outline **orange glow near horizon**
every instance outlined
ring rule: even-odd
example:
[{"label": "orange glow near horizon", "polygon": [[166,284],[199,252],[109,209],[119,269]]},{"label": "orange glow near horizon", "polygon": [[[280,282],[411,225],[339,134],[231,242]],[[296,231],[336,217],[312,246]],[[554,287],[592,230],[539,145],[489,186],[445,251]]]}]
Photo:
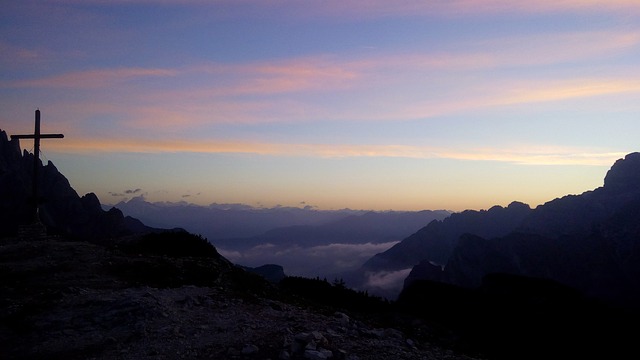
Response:
[{"label": "orange glow near horizon", "polygon": [[582,165],[601,166],[610,164],[619,158],[624,157],[625,153],[590,152],[585,149],[560,148],[536,149],[517,148],[511,149],[471,149],[463,151],[442,148],[395,145],[346,145],[259,143],[219,141],[155,140],[133,139],[96,139],[80,141],[67,138],[64,142],[48,144],[49,151],[64,153],[204,153],[212,154],[241,153],[272,156],[333,158],[354,157],[394,157],[421,159],[445,159],[506,162],[518,164],[537,165]]}]

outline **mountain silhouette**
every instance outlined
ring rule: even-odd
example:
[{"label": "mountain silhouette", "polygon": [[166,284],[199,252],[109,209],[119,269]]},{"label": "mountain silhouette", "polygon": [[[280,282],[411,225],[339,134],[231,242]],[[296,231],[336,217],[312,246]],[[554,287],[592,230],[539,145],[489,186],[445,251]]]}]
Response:
[{"label": "mountain silhouette", "polygon": [[20,226],[33,222],[33,201],[38,201],[40,205],[39,218],[49,233],[66,235],[77,238],[91,238],[96,240],[156,230],[131,217],[125,217],[121,211],[116,208],[106,211],[102,209],[99,199],[93,192],[80,197],[67,180],[50,160],[45,166],[38,158],[39,173],[38,184],[39,199],[32,199],[32,176],[34,165],[34,155],[26,151],[21,152],[19,140],[9,140],[5,131],[0,130],[0,210],[0,236],[16,235]]},{"label": "mountain silhouette", "polygon": [[580,195],[568,196],[551,201],[537,208],[525,219],[517,230],[503,237],[487,238],[469,235],[462,238],[453,252],[444,269],[443,279],[450,283],[463,286],[479,286],[486,275],[497,272],[551,279],[580,290],[587,295],[623,306],[635,306],[640,298],[640,182],[640,153],[632,153],[615,163],[605,177],[604,186]]},{"label": "mountain silhouette", "polygon": [[260,235],[270,230],[281,227],[292,226],[318,225],[341,219],[347,216],[362,213],[362,211],[351,210],[347,209],[331,211],[322,211],[309,208],[282,207],[266,208],[257,208],[240,204],[212,204],[208,206],[204,206],[182,202],[150,202],[145,200],[143,196],[138,196],[125,201],[118,202],[114,207],[121,210],[126,214],[139,219],[149,226],[162,227],[179,227],[184,228],[191,232],[201,234],[211,240],[238,238],[246,238]]},{"label": "mountain silhouette", "polygon": [[318,225],[300,225],[274,228],[258,236],[245,238],[217,239],[213,241],[216,246],[234,250],[245,249],[267,243],[278,246],[299,246],[306,247],[339,243],[344,244],[377,243],[396,241],[414,232],[425,224],[435,219],[441,219],[449,215],[449,212],[440,210],[436,211],[425,210],[412,212],[394,211],[379,212],[369,211],[362,214],[347,215],[337,220]]},{"label": "mountain silhouette", "polygon": [[[499,273],[553,280],[576,289],[587,296],[621,306],[637,306],[640,293],[640,153],[632,153],[616,162],[607,173],[603,186],[579,195],[572,195],[552,200],[530,211],[507,233],[490,235],[486,233],[466,231],[455,240],[455,245],[443,266],[434,266],[434,258],[442,262],[442,258],[425,256],[413,269],[405,281],[405,289],[418,280],[442,281],[449,284],[470,288],[481,287],[487,275]],[[431,244],[425,239],[420,245],[426,249]],[[446,240],[451,242],[451,238],[437,238],[430,243]],[[488,211],[484,216],[488,222]]]},{"label": "mountain silhouette", "polygon": [[493,237],[507,234],[515,229],[518,225],[531,211],[528,205],[514,201],[507,207],[495,206],[487,210],[474,211],[470,210],[452,214],[443,220],[433,220],[429,224],[386,251],[376,255],[366,262],[363,266],[363,271],[386,271],[404,269],[412,266],[425,259],[440,264],[445,264],[457,242],[458,238],[465,233],[473,233],[488,237]]}]

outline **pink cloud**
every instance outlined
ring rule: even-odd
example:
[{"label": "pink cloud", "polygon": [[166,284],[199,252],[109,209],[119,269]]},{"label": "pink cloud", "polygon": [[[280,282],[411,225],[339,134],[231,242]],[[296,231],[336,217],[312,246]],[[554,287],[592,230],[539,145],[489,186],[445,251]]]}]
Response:
[{"label": "pink cloud", "polygon": [[618,77],[596,78],[583,78],[579,77],[563,79],[497,79],[490,84],[486,84],[481,82],[464,84],[464,90],[443,93],[440,97],[415,102],[395,111],[380,115],[380,120],[401,119],[414,119],[427,118],[450,114],[457,114],[506,106],[547,102],[552,102],[612,95],[619,95],[640,93],[640,78],[634,80],[633,76],[619,75]]},{"label": "pink cloud", "polygon": [[100,88],[111,86],[119,83],[144,77],[164,77],[173,76],[177,73],[173,70],[161,69],[133,68],[121,68],[117,69],[102,69],[73,72],[37,79],[27,80],[23,80],[1,84],[2,87],[27,87],[50,88],[72,88],[77,89]]},{"label": "pink cloud", "polygon": [[[481,44],[471,43],[463,48],[471,49],[465,52],[443,53],[419,53],[358,58],[328,56],[306,57],[273,62],[273,61],[242,64],[203,64],[171,69],[145,68],[97,69],[55,75],[43,78],[0,83],[1,87],[49,87],[86,89],[99,88],[147,77],[160,77],[165,85],[157,89],[150,89],[152,94],[166,94],[165,97],[179,96],[183,99],[222,97],[250,95],[269,95],[298,92],[347,90],[359,87],[369,87],[371,83],[379,80],[392,81],[400,74],[420,74],[425,72],[458,71],[470,71],[504,66],[519,67],[543,65],[576,61],[599,56],[610,56],[617,52],[631,49],[640,44],[640,33],[636,31],[602,31],[594,32],[555,34],[551,37],[543,35],[489,40]],[[185,88],[183,84],[190,82],[197,84]],[[200,81],[192,81],[194,77]]]},{"label": "pink cloud", "polygon": [[[640,43],[640,33],[629,31],[572,32],[549,37],[540,35],[523,38],[500,38],[469,46],[465,52],[415,53],[364,57],[346,56],[320,56],[237,64],[204,63],[175,68],[135,68],[99,69],[66,73],[42,78],[0,83],[1,88],[23,87],[54,88],[64,91],[80,90],[79,96],[59,97],[66,100],[50,105],[62,113],[69,114],[73,119],[58,119],[73,131],[80,131],[73,126],[90,117],[107,116],[119,119],[117,125],[122,130],[141,130],[161,134],[177,131],[198,131],[213,124],[330,121],[393,121],[425,118],[506,106],[640,92],[640,79],[633,68],[608,71],[608,77],[584,76],[584,71],[557,75],[550,79],[517,77],[488,79],[478,75],[477,70],[499,69],[505,66],[526,70],[530,67],[560,63],[582,62],[586,59],[612,56],[637,47]],[[340,100],[350,99],[348,106],[341,107]],[[153,86],[146,86],[145,79],[153,79]],[[308,96],[323,93],[321,98]]]},{"label": "pink cloud", "polygon": [[257,94],[272,94],[302,91],[325,90],[330,88],[341,87],[357,78],[360,72],[348,63],[331,57],[322,56],[297,58],[279,61],[259,62],[235,65],[227,64],[211,64],[197,65],[185,69],[186,74],[196,74],[211,75],[225,79],[222,86],[215,88],[208,88],[208,92],[204,92],[204,96],[227,96]]},{"label": "pink cloud", "polygon": [[496,161],[532,165],[579,165],[602,166],[607,165],[624,156],[625,152],[612,152],[605,149],[594,149],[574,147],[522,146],[508,148],[451,148],[431,146],[322,144],[294,144],[212,139],[198,140],[163,138],[158,139],[148,138],[136,138],[110,137],[92,138],[67,136],[64,141],[52,142],[47,146],[52,151],[77,153],[110,152],[157,153],[170,152],[223,153],[246,153],[277,156],[334,158],[355,157],[391,157],[425,159],[432,159],[436,158],[481,161]]},{"label": "pink cloud", "polygon": [[[328,17],[333,18],[366,19],[397,16],[472,16],[476,14],[499,13],[550,13],[571,11],[576,12],[591,12],[595,11],[624,12],[640,10],[640,4],[634,0],[613,0],[604,2],[599,0],[549,0],[527,1],[497,0],[450,0],[446,1],[404,0],[389,1],[383,0],[328,0],[315,2],[291,0],[220,0],[216,1],[194,0],[181,1],[177,0],[121,0],[117,2],[152,4],[156,3],[205,7],[225,7],[229,13],[238,14],[242,12],[256,16],[262,16],[269,15],[275,17],[305,20],[309,18]],[[106,2],[103,0],[93,0],[99,2]],[[234,7],[239,4],[243,6]]]},{"label": "pink cloud", "polygon": [[2,60],[8,64],[14,62],[32,62],[42,58],[41,50],[35,50],[17,46],[11,44],[0,40],[0,52],[2,55]]},{"label": "pink cloud", "polygon": [[549,0],[527,1],[499,0],[398,0],[394,1],[380,0],[334,0],[312,1],[283,0],[110,0],[51,0],[46,3],[60,7],[67,5],[85,4],[99,4],[103,6],[118,6],[134,4],[151,6],[158,5],[188,8],[198,12],[198,16],[212,19],[223,18],[268,18],[291,22],[315,20],[362,20],[395,17],[423,17],[427,18],[440,17],[473,17],[491,14],[572,13],[584,13],[605,12],[625,15],[640,12],[640,3],[634,0]]},{"label": "pink cloud", "polygon": [[[308,18],[327,17],[336,18],[365,19],[398,16],[472,16],[476,14],[499,13],[523,13],[590,12],[598,11],[621,12],[636,11],[640,10],[640,4],[634,0],[613,0],[604,2],[599,0],[549,0],[527,1],[497,0],[453,0],[445,1],[399,0],[394,1],[378,0],[329,0],[312,2],[292,0],[226,0],[211,1],[199,0],[121,0],[115,2],[151,4],[168,4],[207,7],[225,7],[229,13],[238,14],[242,12],[256,16],[267,14],[274,17],[304,20]],[[102,3],[107,2],[103,0],[93,0]]]}]

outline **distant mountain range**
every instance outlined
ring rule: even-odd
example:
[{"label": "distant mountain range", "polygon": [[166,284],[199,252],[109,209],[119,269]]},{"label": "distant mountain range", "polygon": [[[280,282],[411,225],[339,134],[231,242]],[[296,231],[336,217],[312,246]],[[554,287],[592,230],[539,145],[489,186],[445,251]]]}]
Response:
[{"label": "distant mountain range", "polygon": [[402,211],[371,211],[344,209],[340,210],[322,210],[290,207],[258,208],[238,204],[201,206],[187,203],[148,202],[142,197],[136,197],[113,206],[151,226],[166,227],[179,227],[206,237],[224,256],[241,265],[252,267],[273,263],[282,265],[287,274],[314,277],[341,277],[345,271],[356,269],[369,257],[408,236],[433,220],[441,220],[452,214],[446,210]]},{"label": "distant mountain range", "polygon": [[309,208],[281,207],[269,208],[257,208],[241,204],[212,204],[208,206],[202,206],[184,202],[148,202],[141,196],[132,198],[126,201],[122,201],[112,206],[105,206],[105,208],[116,208],[128,215],[139,219],[150,226],[165,227],[182,227],[191,232],[200,234],[211,240],[235,238],[246,238],[260,235],[270,230],[281,227],[304,225],[318,225],[337,220],[352,215],[362,214],[364,212],[347,209],[331,211],[320,211]]},{"label": "distant mountain range", "polygon": [[148,202],[141,195],[111,206],[105,204],[104,209],[116,208],[128,215],[139,219],[150,226],[184,228],[191,232],[201,234],[217,245],[235,249],[247,248],[264,243],[287,243],[294,237],[302,240],[294,243],[323,244],[336,242],[359,243],[366,237],[366,241],[377,242],[396,240],[404,234],[410,234],[432,220],[448,217],[451,212],[443,210],[405,211],[375,211],[346,209],[334,210],[318,210],[309,207],[305,208],[289,207],[257,208],[241,204],[214,204],[204,206],[183,202]]},{"label": "distant mountain range", "polygon": [[350,215],[319,225],[300,225],[275,228],[257,236],[245,238],[217,239],[213,241],[217,246],[228,249],[245,249],[264,244],[270,244],[280,246],[296,246],[308,247],[332,244],[354,244],[373,243],[373,244],[398,241],[435,219],[443,219],[451,214],[446,211],[436,211],[424,210],[412,212],[392,211],[378,212],[370,211],[359,214]]}]

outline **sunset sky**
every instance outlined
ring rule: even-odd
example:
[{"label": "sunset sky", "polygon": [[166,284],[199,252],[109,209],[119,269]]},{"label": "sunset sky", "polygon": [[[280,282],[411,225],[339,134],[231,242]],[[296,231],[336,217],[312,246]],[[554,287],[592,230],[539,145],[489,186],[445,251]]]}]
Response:
[{"label": "sunset sky", "polygon": [[[105,205],[141,195],[149,201],[185,201],[198,204],[241,203],[262,207],[283,206],[388,210],[449,209],[483,209],[517,200],[535,206],[566,194],[577,194],[599,187],[614,161],[640,149],[640,0],[579,1],[575,0],[425,0],[421,1],[275,0],[0,0],[0,128],[10,134],[33,133],[34,110],[42,110],[42,132],[65,134],[65,138],[42,140],[43,159],[54,163],[80,195],[94,191]],[[33,150],[33,141],[21,140],[22,149]]]}]

